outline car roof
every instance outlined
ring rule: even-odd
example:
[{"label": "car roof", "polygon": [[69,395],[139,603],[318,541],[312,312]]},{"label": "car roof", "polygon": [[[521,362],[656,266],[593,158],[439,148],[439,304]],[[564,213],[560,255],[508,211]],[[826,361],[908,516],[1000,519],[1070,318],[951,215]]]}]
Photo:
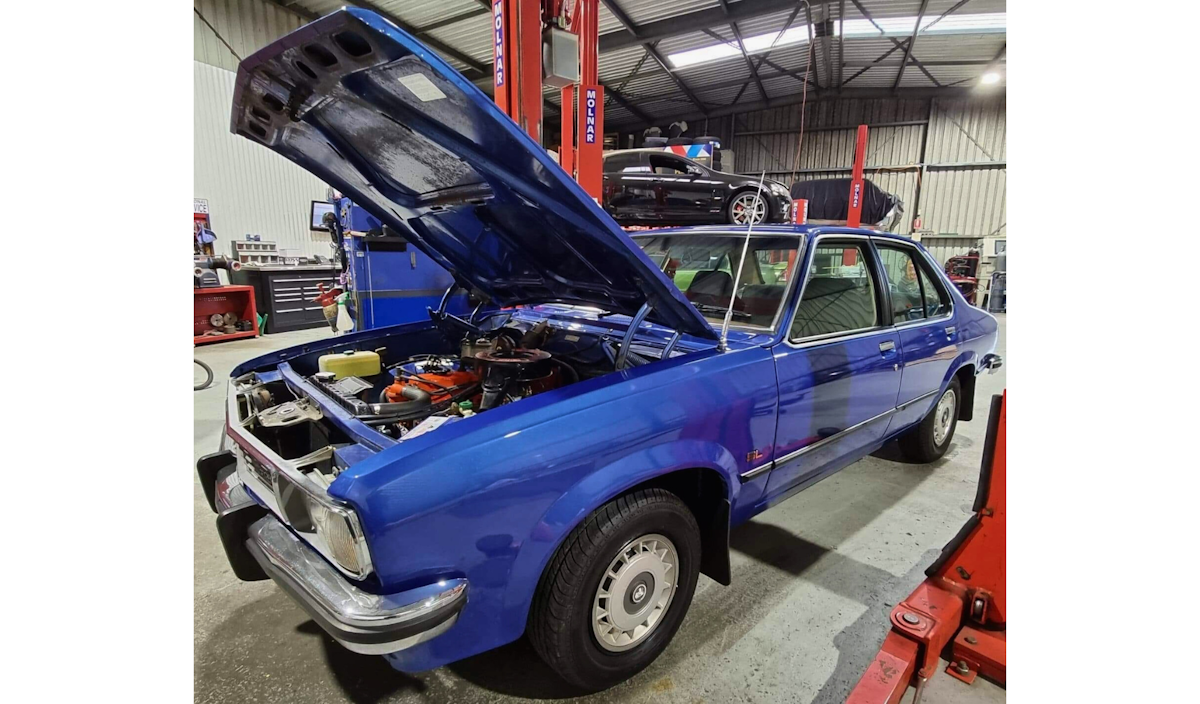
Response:
[{"label": "car roof", "polygon": [[[664,148],[657,148],[652,147],[648,148],[638,148],[626,149],[610,150],[603,152],[602,156],[606,158],[612,156],[623,154],[648,153],[665,154],[688,159],[688,157],[668,151]],[[681,146],[691,146],[689,145],[678,145]]]},{"label": "car roof", "polygon": [[[898,234],[863,228],[850,228],[845,226],[829,225],[760,224],[754,227],[752,235],[777,235],[857,234],[882,238],[887,238],[907,242],[914,242],[911,238]],[[660,235],[713,234],[743,234],[747,226],[731,225],[702,225],[656,229],[641,231],[632,231],[627,233],[632,237]]]}]

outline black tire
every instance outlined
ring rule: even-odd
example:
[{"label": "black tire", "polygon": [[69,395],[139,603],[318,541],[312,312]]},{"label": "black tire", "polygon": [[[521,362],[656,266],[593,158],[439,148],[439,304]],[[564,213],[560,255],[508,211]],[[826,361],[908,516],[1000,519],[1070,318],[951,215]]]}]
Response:
[{"label": "black tire", "polygon": [[194,364],[199,367],[205,373],[206,377],[202,383],[194,383],[194,390],[201,390],[206,388],[213,382],[213,371],[207,364],[197,359],[194,359]]},{"label": "black tire", "polygon": [[[926,463],[940,459],[947,451],[952,441],[958,420],[962,395],[959,380],[954,378],[946,389],[934,404],[927,416],[916,427],[899,437],[898,444],[905,457],[915,462]],[[939,405],[942,399],[949,394],[953,394],[953,405],[950,410],[949,427],[940,444],[935,441],[935,427],[938,423]]]},{"label": "black tire", "polygon": [[[756,195],[758,189],[752,188],[745,188],[734,193],[725,206],[725,212],[726,220],[729,224],[738,225],[734,216],[734,207],[739,198],[744,195],[748,194],[752,196]],[[754,224],[761,224],[771,221],[771,206],[765,191],[760,197],[764,206],[763,219]]]},{"label": "black tire", "polygon": [[[677,496],[661,489],[653,488],[632,492],[613,500],[596,510],[568,536],[546,569],[533,600],[527,629],[531,642],[543,660],[565,680],[589,691],[599,691],[627,679],[648,666],[667,647],[680,625],[690,605],[697,582],[701,552],[700,532],[693,514]],[[652,533],[667,537],[677,549],[679,573],[675,591],[660,618],[644,639],[621,653],[605,649],[593,631],[592,612],[594,598],[611,564],[629,543]]]}]

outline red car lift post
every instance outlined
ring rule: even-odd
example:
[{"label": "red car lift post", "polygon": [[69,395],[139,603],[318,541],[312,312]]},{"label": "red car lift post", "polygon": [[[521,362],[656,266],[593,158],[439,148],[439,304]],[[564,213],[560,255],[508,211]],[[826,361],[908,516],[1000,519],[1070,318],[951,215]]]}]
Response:
[{"label": "red car lift post", "polygon": [[864,124],[858,126],[852,181],[849,197],[847,220],[847,227],[859,227],[861,220],[861,215],[864,172],[866,151],[868,138],[868,126]]},{"label": "red car lift post", "polygon": [[913,704],[918,704],[926,681],[935,674],[942,651],[952,642],[949,674],[969,684],[980,674],[1003,685],[1006,678],[1006,450],[1005,394],[993,398],[973,515],[926,571],[927,579],[890,613],[892,626],[878,653],[847,700],[848,704],[897,704],[911,683],[916,687]]},{"label": "red car lift post", "polygon": [[598,32],[599,0],[580,0],[576,8],[580,46],[580,76],[578,122],[578,146],[576,156],[576,180],[597,203],[602,203],[603,179],[603,120],[604,90],[598,79]]},{"label": "red car lift post", "polygon": [[542,13],[540,0],[493,0],[492,9],[494,64],[494,99],[497,105],[540,144],[542,136]]},{"label": "red car lift post", "polygon": [[[541,144],[542,138],[542,30],[544,21],[558,16],[563,8],[560,0],[528,0],[493,0],[494,99],[499,107]],[[569,30],[579,35],[580,53],[580,85],[562,88],[561,141],[559,163],[598,203],[602,200],[603,120],[604,91],[598,80],[598,42],[599,0],[579,0],[575,6]],[[580,103],[575,110],[576,95]]]}]

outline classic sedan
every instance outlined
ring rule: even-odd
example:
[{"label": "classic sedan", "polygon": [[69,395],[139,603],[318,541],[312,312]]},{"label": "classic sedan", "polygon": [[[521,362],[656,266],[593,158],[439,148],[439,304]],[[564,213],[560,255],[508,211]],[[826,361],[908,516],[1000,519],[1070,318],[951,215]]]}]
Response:
[{"label": "classic sedan", "polygon": [[957,422],[971,420],[977,375],[997,366],[995,319],[967,304],[921,247],[908,239],[866,230],[783,226],[683,228],[631,237],[475,86],[408,34],[369,10],[342,9],[292,33],[243,61],[236,80],[232,130],[294,161],[348,195],[454,274],[457,287],[487,300],[467,316],[432,309],[427,321],[345,335],[276,352],[242,363],[229,378],[225,435],[220,450],[199,460],[197,469],[232,569],[242,580],[273,579],[337,641],[354,652],[381,655],[402,671],[428,670],[528,636],[539,654],[565,679],[589,690],[611,686],[644,668],[667,647],[688,611],[700,574],[730,584],[729,529],[896,439],[911,458],[934,461],[951,447]]},{"label": "classic sedan", "polygon": [[759,194],[759,178],[716,171],[684,157],[656,149],[634,149],[605,153],[603,161],[603,203],[605,210],[622,225],[742,224],[789,221],[792,200],[787,187],[778,181],[765,180]]}]

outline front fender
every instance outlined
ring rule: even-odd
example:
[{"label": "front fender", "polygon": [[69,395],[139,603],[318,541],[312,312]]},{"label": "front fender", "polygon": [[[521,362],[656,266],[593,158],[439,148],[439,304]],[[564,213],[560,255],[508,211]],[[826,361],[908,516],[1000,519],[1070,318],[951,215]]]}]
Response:
[{"label": "front fender", "polygon": [[524,628],[531,602],[542,573],[557,549],[571,532],[595,510],[609,501],[648,481],[677,471],[697,468],[714,470],[722,477],[728,501],[735,502],[741,484],[736,479],[739,468],[731,451],[715,441],[679,440],[634,452],[598,469],[581,480],[555,501],[543,515],[520,550],[513,565],[512,579],[507,590],[504,613],[514,621],[506,624],[506,628]]}]

